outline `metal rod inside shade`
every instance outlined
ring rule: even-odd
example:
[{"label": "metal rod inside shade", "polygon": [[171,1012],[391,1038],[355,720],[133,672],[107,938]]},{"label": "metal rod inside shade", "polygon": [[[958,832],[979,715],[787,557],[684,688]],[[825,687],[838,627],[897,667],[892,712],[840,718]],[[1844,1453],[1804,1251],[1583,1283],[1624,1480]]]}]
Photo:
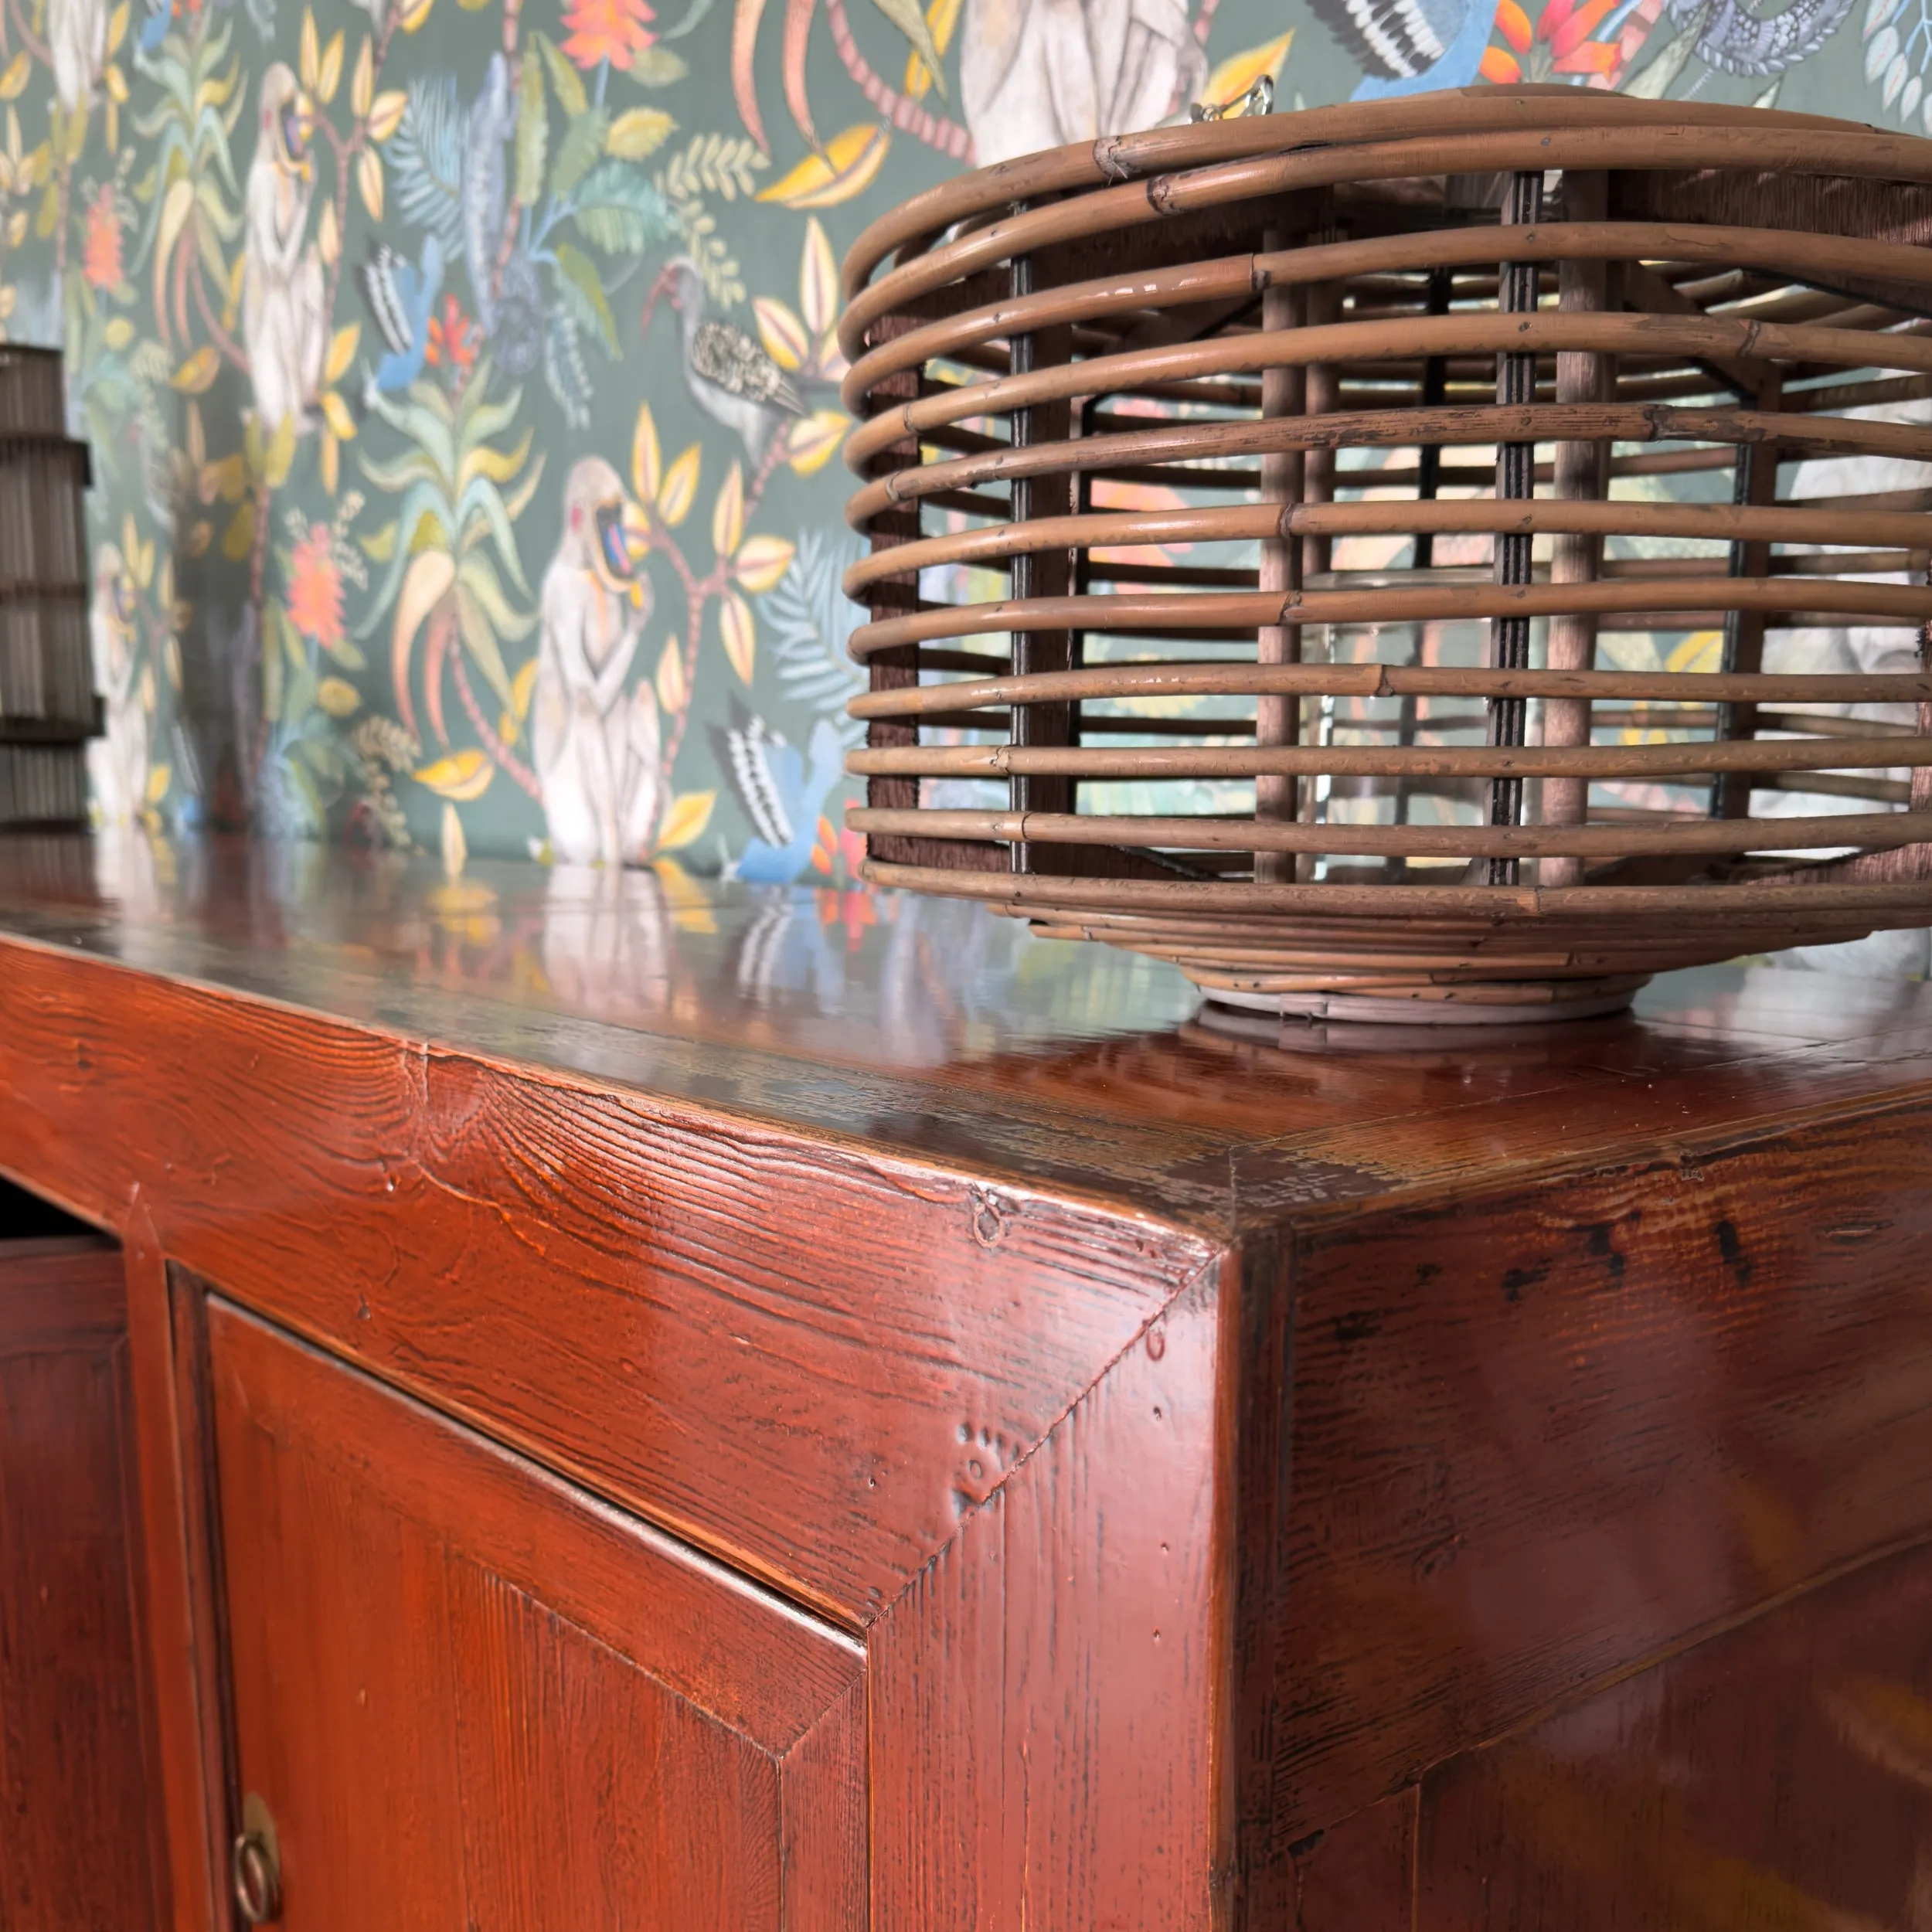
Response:
[{"label": "metal rod inside shade", "polygon": [[[1506,443],[1498,448],[1496,491],[1499,498],[1519,499],[1533,497],[1536,469],[1534,444]],[[1536,355],[1504,352],[1498,358],[1496,400],[1500,406],[1522,406],[1536,400]],[[1505,315],[1534,314],[1538,306],[1539,270],[1534,261],[1511,260],[1500,264],[1500,308]],[[1542,219],[1544,177],[1540,171],[1511,173],[1506,185],[1503,219],[1511,226],[1531,226]],[[1504,586],[1525,586],[1531,583],[1534,537],[1527,532],[1508,532],[1496,538],[1495,580]],[[1492,662],[1499,668],[1527,668],[1529,659],[1530,622],[1526,617],[1505,617],[1492,620]],[[1490,741],[1500,746],[1523,743],[1527,706],[1519,699],[1493,700],[1490,709]],[[1521,818],[1522,784],[1519,777],[1493,780],[1490,790],[1490,822],[1496,825],[1515,825]],[[1515,885],[1520,876],[1518,859],[1492,858],[1486,872],[1491,884]]]},{"label": "metal rod inside shade", "polygon": [[[1779,451],[1776,444],[1754,444],[1739,447],[1733,477],[1733,502],[1739,506],[1760,507],[1774,505],[1778,498]],[[1755,671],[1762,666],[1766,627],[1763,613],[1734,610],[1726,613],[1720,666],[1725,672]],[[1709,810],[1713,816],[1749,816],[1752,787],[1749,776],[1725,774],[1713,781]],[[1771,546],[1768,542],[1746,539],[1730,545],[1727,569],[1733,577],[1760,579],[1770,573]],[[1757,729],[1756,707],[1727,702],[1719,706],[1715,735],[1721,738],[1750,737]],[[1783,376],[1774,369],[1763,377],[1755,398],[1757,407],[1767,413],[1778,411],[1782,400]]]}]

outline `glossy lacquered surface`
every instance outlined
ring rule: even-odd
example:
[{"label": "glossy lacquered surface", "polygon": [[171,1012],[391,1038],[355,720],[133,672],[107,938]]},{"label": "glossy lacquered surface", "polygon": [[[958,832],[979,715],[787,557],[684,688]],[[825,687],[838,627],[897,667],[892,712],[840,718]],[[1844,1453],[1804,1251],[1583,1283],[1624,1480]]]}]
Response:
[{"label": "glossy lacquered surface", "polygon": [[1361,1199],[1609,1148],[1791,1108],[1832,1107],[1932,1077],[1932,993],[1918,981],[1741,965],[1664,976],[1640,995],[1634,1016],[1505,1034],[1221,1020],[1172,968],[1095,945],[1034,939],[1021,923],[967,904],[829,888],[753,889],[643,870],[617,873],[474,860],[454,882],[434,859],[228,842],[179,845],[138,838],[0,842],[0,931],[162,975],[274,1002],[485,1060],[555,1071],[658,1097],[1131,1202],[1218,1232],[1291,1205]]},{"label": "glossy lacquered surface", "polygon": [[[0,1168],[125,1237],[145,1565],[175,1923],[203,1925],[248,1769],[307,1818],[352,1812],[358,1593],[389,1603],[425,1536],[441,1553],[442,1610],[420,1621],[458,1689],[393,1750],[463,1755],[466,1670],[522,1683],[462,1593],[495,1576],[532,1603],[515,1667],[568,1685],[584,1662],[553,1615],[631,1661],[597,1665],[645,1732],[679,1660],[611,1641],[664,1578],[734,1577],[862,1678],[862,1804],[829,1772],[823,1815],[863,1816],[855,1869],[833,1832],[811,1893],[833,1923],[918,1929],[1645,1925],[1719,1869],[1685,1923],[1744,1928],[1764,1899],[1891,1923],[1907,1828],[1852,1731],[1900,1757],[1932,1694],[1909,1607],[1932,1525],[1932,1011],[1917,985],[1743,965],[1657,983],[1634,1018],[1472,1042],[1221,1021],[1164,969],[937,903],[700,887],[677,874],[593,875],[147,843],[0,849]],[[528,1829],[496,1878],[510,1897],[584,1815],[561,1729],[530,1702],[521,1747],[548,1795],[463,1768],[435,1815],[451,1845]],[[1861,1797],[1843,1826],[1775,1829],[1786,1793],[1830,1777]],[[801,1677],[783,1617],[742,1626],[753,1681]],[[696,1761],[775,1764],[787,1731],[730,1721]],[[615,1595],[584,1604],[582,1514],[608,1509]],[[747,1796],[731,1828],[769,1870],[768,1811]],[[601,1731],[613,1790],[656,1788]],[[264,1540],[310,1512],[300,1552]],[[302,1761],[291,1730],[335,1740]]]},{"label": "glossy lacquered surface", "polygon": [[42,1219],[8,1189],[0,1188],[0,1926],[7,1932],[67,1932],[80,1927],[147,1927],[156,1923],[149,1802],[151,1786],[138,1631],[138,1553],[131,1495],[125,1316],[120,1259],[109,1244],[84,1233],[29,1233]]}]

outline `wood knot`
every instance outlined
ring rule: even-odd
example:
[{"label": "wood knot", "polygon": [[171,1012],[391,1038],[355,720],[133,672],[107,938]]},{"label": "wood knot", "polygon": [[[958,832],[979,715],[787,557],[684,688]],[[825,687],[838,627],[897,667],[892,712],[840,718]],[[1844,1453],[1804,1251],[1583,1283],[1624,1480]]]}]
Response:
[{"label": "wood knot", "polygon": [[969,1194],[973,1236],[980,1247],[989,1250],[997,1246],[1002,1238],[1006,1230],[1006,1211],[996,1194],[975,1187]]}]

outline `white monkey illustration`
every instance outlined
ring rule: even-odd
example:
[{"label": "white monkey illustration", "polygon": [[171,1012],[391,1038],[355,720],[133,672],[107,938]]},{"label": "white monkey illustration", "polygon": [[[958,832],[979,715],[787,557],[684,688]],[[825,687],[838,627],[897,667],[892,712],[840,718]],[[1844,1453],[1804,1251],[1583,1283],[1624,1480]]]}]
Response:
[{"label": "white monkey illustration", "polygon": [[1206,76],[1205,51],[1194,33],[1186,0],[967,0],[961,39],[961,102],[974,139],[975,159],[984,165],[1049,147],[1150,128],[1186,107]]},{"label": "white monkey illustration", "polygon": [[108,0],[48,0],[46,31],[56,96],[63,111],[69,114],[91,102],[104,66],[110,10]]},{"label": "white monkey illustration", "polygon": [[314,187],[314,168],[308,150],[313,108],[285,63],[270,65],[260,83],[258,140],[247,179],[243,331],[263,434],[272,436],[286,418],[294,417],[298,430],[308,427],[306,407],[319,386],[326,345],[323,270],[317,246],[304,239]]},{"label": "white monkey illustration", "polygon": [[614,468],[600,457],[578,461],[566,481],[563,534],[543,580],[539,663],[532,706],[534,748],[551,846],[558,859],[571,862],[640,863],[648,855],[660,805],[659,721],[655,693],[647,678],[628,696],[624,689],[651,604],[649,584],[630,553],[624,529],[624,492]]},{"label": "white monkey illustration", "polygon": [[88,768],[101,821],[110,825],[130,823],[146,809],[151,726],[139,689],[139,663],[122,556],[114,543],[105,542],[97,552],[90,619],[94,675],[104,704],[104,734],[88,745]]}]

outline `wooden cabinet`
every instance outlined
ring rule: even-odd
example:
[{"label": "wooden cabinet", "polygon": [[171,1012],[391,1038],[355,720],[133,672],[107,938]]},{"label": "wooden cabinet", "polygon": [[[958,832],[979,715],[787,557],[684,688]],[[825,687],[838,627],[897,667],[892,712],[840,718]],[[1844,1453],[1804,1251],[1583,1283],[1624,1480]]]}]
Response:
[{"label": "wooden cabinet", "polygon": [[1594,1932],[1923,1924],[1932,1852],[1932,992],[1755,970],[1658,982],[1631,1019],[1442,1044],[1211,1022],[1145,963],[1095,949],[1007,943],[1000,921],[837,896],[662,900],[657,878],[497,867],[468,879],[459,931],[443,875],[312,854],[304,899],[253,852],[197,854],[171,903],[56,905],[0,849],[0,1168],[116,1233],[0,1261],[0,1932],[136,1928],[235,1932],[229,1859],[240,1832],[290,1932]]},{"label": "wooden cabinet", "polygon": [[[124,1287],[119,1250],[95,1236],[71,1233],[0,1240],[0,1932],[131,1932],[153,1923],[155,1908],[131,1526]],[[0,1183],[0,1230],[31,1228],[44,1217]]]},{"label": "wooden cabinet", "polygon": [[205,1319],[239,1818],[272,1820],[287,1932],[614,1932],[630,1927],[843,1932],[864,1920],[864,1657],[859,1645],[657,1532],[213,1296]]}]

